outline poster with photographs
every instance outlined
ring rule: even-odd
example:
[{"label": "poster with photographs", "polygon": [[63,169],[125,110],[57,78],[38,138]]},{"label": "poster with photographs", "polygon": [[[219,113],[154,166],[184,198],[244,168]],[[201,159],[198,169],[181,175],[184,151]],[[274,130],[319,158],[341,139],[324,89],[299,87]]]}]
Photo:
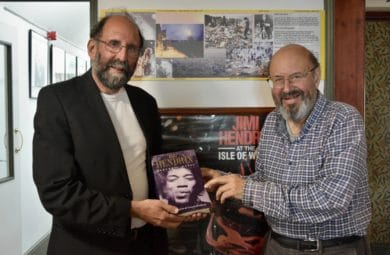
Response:
[{"label": "poster with photographs", "polygon": [[[314,52],[321,62],[324,54],[320,55],[324,48],[324,19],[321,11],[242,11],[219,11],[215,10],[203,11],[188,11],[184,10],[176,11],[161,10],[157,11],[152,10],[138,11],[129,9],[127,10],[139,26],[145,38],[145,44],[142,50],[133,79],[139,80],[194,79],[265,79],[269,76],[268,71],[268,66],[274,52],[282,46],[289,43],[298,43],[303,45]],[[103,16],[120,11],[113,9],[104,9],[100,11]]]},{"label": "poster with photographs", "polygon": [[[256,149],[261,133],[261,129],[267,115],[272,109],[265,108],[261,111],[250,113],[242,113],[236,114],[227,112],[219,114],[211,113],[199,113],[183,114],[162,114],[163,143],[164,151],[173,151],[191,149],[195,150],[201,167],[208,167],[242,175],[248,175],[254,172]],[[260,254],[263,247],[268,226],[262,213],[243,206],[239,201],[229,199],[222,205],[216,201],[211,193],[212,205],[210,217],[200,221],[182,224],[178,229],[169,230],[170,255],[187,254]]]}]

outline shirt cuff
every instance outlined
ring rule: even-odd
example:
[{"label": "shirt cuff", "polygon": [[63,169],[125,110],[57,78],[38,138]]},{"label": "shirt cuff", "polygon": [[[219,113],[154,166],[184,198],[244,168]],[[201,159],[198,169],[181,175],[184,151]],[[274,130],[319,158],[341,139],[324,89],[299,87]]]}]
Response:
[{"label": "shirt cuff", "polygon": [[265,183],[257,181],[255,181],[249,178],[246,178],[245,181],[244,186],[243,197],[242,201],[243,205],[249,207],[253,208],[255,203],[256,203],[256,209],[258,210],[260,206],[264,203],[258,199],[263,199],[264,197],[265,187]]}]

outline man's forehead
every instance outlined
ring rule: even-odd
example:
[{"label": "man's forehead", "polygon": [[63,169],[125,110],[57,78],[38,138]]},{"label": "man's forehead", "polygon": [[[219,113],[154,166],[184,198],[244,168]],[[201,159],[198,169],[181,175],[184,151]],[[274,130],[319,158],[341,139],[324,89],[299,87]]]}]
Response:
[{"label": "man's forehead", "polygon": [[276,66],[290,66],[288,65],[295,66],[306,65],[310,64],[310,60],[309,55],[305,51],[293,49],[287,49],[289,50],[284,50],[276,53],[272,58],[270,67],[271,69]]},{"label": "man's forehead", "polygon": [[122,30],[123,27],[126,26],[130,29],[137,29],[134,23],[132,23],[130,19],[124,16],[111,16],[106,22],[102,30],[103,33],[108,32],[114,30]]}]

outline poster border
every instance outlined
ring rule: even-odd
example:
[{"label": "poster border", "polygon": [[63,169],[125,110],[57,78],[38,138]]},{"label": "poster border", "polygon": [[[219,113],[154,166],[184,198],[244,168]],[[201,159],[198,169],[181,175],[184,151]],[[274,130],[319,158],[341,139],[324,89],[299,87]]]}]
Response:
[{"label": "poster border", "polygon": [[213,108],[160,108],[159,111],[161,115],[208,115],[212,114],[219,115],[230,115],[261,114],[269,113],[276,108],[272,107],[230,107],[226,108],[218,107]]}]

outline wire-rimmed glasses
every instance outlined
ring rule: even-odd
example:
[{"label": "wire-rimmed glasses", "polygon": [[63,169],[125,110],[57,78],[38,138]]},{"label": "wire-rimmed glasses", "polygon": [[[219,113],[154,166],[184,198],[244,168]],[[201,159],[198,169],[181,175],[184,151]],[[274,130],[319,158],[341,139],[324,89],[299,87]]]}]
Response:
[{"label": "wire-rimmed glasses", "polygon": [[307,77],[307,75],[315,70],[318,66],[319,65],[317,65],[312,68],[304,72],[300,72],[294,73],[290,75],[287,78],[284,76],[275,75],[277,76],[271,76],[267,78],[267,81],[271,88],[280,88],[284,87],[286,78],[290,85],[291,84],[296,84],[300,83],[303,79]]},{"label": "wire-rimmed glasses", "polygon": [[131,57],[139,57],[140,53],[140,48],[132,46],[133,45],[122,45],[120,41],[116,40],[112,40],[106,41],[98,39],[93,39],[96,41],[100,42],[104,44],[106,49],[107,50],[115,54],[116,54],[121,51],[122,48],[125,48],[128,56]]}]

